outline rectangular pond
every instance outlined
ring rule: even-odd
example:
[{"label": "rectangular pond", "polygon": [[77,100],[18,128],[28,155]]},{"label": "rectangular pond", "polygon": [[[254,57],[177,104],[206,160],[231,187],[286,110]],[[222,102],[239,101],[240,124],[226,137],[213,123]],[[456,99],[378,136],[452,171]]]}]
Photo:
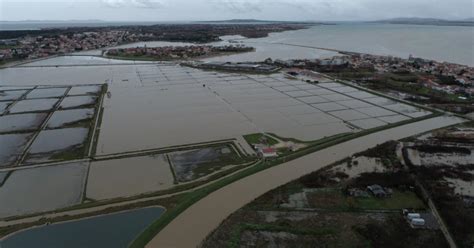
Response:
[{"label": "rectangular pond", "polygon": [[69,96],[80,95],[91,95],[89,94],[95,95],[99,94],[99,93],[101,90],[101,86],[73,86],[68,93]]},{"label": "rectangular pond", "polygon": [[60,99],[49,98],[51,99],[40,99],[22,100],[17,102],[10,108],[9,112],[12,113],[32,112],[47,111],[51,111],[56,104],[59,100]]},{"label": "rectangular pond", "polygon": [[98,216],[79,220],[38,227],[33,228],[18,232],[0,241],[1,248],[14,248],[37,247],[60,248],[102,248],[106,247],[121,248],[127,248],[132,241],[147,227],[156,220],[164,213],[165,209],[160,207],[150,207],[111,214]]},{"label": "rectangular pond", "polygon": [[100,161],[95,161],[91,163],[88,178],[86,193],[86,197],[97,200],[108,199],[120,197],[125,197],[162,190],[170,188],[174,186],[174,178],[169,164],[166,158],[162,155],[151,155],[149,156],[133,157]]},{"label": "rectangular pond", "polygon": [[1,90],[0,88],[0,101],[11,100],[16,100],[23,96],[27,91],[28,90]]},{"label": "rectangular pond", "polygon": [[84,125],[88,126],[90,121],[94,115],[95,108],[87,108],[85,109],[81,109],[61,110],[55,111],[51,117],[48,121],[46,128],[50,129],[51,128],[56,128],[72,126],[76,124],[85,123]]},{"label": "rectangular pond", "polygon": [[76,108],[94,105],[96,103],[97,97],[91,96],[69,96],[64,98],[60,105],[60,109],[63,109]]},{"label": "rectangular pond", "polygon": [[25,114],[20,114],[8,115],[0,116],[0,133],[5,132],[9,132],[30,131],[39,129],[39,128],[44,121],[47,115],[46,113],[27,113]]},{"label": "rectangular pond", "polygon": [[37,88],[28,93],[26,97],[27,99],[42,98],[58,98],[64,96],[68,88],[62,87],[60,88]]},{"label": "rectangular pond", "polygon": [[0,167],[10,166],[14,164],[14,163],[22,154],[25,149],[28,142],[32,137],[34,133],[23,133],[19,134],[6,134],[0,135]]},{"label": "rectangular pond", "polygon": [[88,165],[85,163],[72,163],[55,166],[38,167],[29,169],[22,169],[13,171],[0,188],[0,218],[49,211],[74,205],[80,203]]},{"label": "rectangular pond", "polygon": [[83,157],[84,155],[83,149],[89,133],[89,128],[83,128],[79,127],[77,128],[68,128],[48,130],[42,130],[32,144],[29,150],[25,161],[26,163],[41,162],[57,160],[79,158]]}]

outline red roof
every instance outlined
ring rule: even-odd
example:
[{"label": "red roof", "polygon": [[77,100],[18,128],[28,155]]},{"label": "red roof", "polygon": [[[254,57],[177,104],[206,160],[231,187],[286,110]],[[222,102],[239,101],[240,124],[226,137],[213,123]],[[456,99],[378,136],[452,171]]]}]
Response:
[{"label": "red roof", "polygon": [[274,148],[266,147],[268,148],[263,148],[262,151],[262,153],[274,153],[275,151],[275,149]]}]

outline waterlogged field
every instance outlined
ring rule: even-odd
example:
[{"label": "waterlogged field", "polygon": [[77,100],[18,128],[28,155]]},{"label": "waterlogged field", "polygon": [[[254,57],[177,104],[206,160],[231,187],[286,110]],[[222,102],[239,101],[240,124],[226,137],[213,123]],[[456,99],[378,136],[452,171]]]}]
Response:
[{"label": "waterlogged field", "polygon": [[5,177],[0,187],[0,218],[49,211],[74,205],[82,202],[82,196],[83,188],[87,171],[87,163],[70,163],[56,166],[49,166],[18,170],[2,173]]},{"label": "waterlogged field", "polygon": [[129,73],[117,76],[109,88],[111,96],[104,101],[104,116],[97,154],[110,154],[128,151],[195,143],[239,137],[246,134],[264,131],[274,133],[284,137],[291,137],[306,141],[315,140],[340,133],[351,132],[385,125],[398,120],[412,119],[411,115],[422,116],[430,113],[395,102],[389,106],[399,108],[404,111],[386,108],[368,100],[382,97],[337,83],[309,84],[305,82],[284,77],[282,74],[264,75],[249,75],[234,73],[218,73],[168,65],[138,66],[132,78]]},{"label": "waterlogged field", "polygon": [[[6,167],[16,165],[55,161],[83,157],[92,126],[93,119],[97,112],[98,98],[102,90],[102,85],[78,86],[71,87],[66,84],[60,87],[39,85],[40,86],[0,86],[0,102],[4,106],[0,115],[0,167]],[[66,96],[71,92],[75,96]],[[63,108],[68,110],[57,110]]]},{"label": "waterlogged field", "polygon": [[133,157],[92,162],[89,172],[86,195],[88,198],[98,200],[132,196],[167,189],[174,186],[174,181],[172,172],[166,158],[162,155],[152,155],[148,156]]}]

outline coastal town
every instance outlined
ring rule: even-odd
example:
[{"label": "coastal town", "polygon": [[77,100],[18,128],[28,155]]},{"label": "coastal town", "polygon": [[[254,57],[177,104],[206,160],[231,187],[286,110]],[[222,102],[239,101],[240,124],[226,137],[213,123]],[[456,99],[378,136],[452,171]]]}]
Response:
[{"label": "coastal town", "polygon": [[45,36],[27,36],[20,39],[12,39],[0,40],[0,62],[7,62],[12,60],[33,59],[41,58],[50,56],[70,53],[80,51],[90,50],[119,45],[124,42],[130,42],[135,40],[135,37],[129,35],[129,33],[125,31],[107,31],[105,32],[89,32],[69,34],[61,34],[53,37]]},{"label": "coastal town", "polygon": [[106,56],[116,58],[148,59],[161,60],[180,60],[192,58],[198,58],[230,54],[235,53],[250,52],[254,50],[254,48],[241,45],[213,46],[207,45],[196,45],[192,46],[175,46],[153,47],[142,47],[128,48],[110,49],[106,51]]},{"label": "coastal town", "polygon": [[[349,53],[346,55],[322,59],[304,60],[275,60],[273,63],[290,68],[297,68],[312,69],[316,71],[332,73],[337,72],[343,72],[349,74],[354,74],[359,73],[358,81],[376,79],[376,74],[391,73],[407,74],[412,73],[422,73],[427,74],[421,79],[423,85],[430,88],[448,93],[464,93],[470,95],[474,95],[474,67],[446,62],[441,62],[420,58],[416,58],[410,55],[407,59],[397,57],[355,53]],[[438,82],[439,77],[450,81],[449,85]],[[371,71],[374,75],[364,77],[361,73],[365,72],[369,75]]]},{"label": "coastal town", "polygon": [[144,41],[168,41],[198,43],[204,43],[220,41],[220,36],[229,35],[239,35],[250,38],[266,37],[271,32],[280,32],[307,28],[307,24],[301,23],[288,24],[278,23],[272,23],[270,24],[230,24],[226,25],[216,24],[184,24],[166,25],[162,24],[147,26],[125,26],[96,28],[92,27],[79,27],[75,28],[30,30],[0,31],[0,64],[4,64],[9,62],[45,58],[51,56],[68,54],[74,52],[84,51],[116,46],[122,44]]}]

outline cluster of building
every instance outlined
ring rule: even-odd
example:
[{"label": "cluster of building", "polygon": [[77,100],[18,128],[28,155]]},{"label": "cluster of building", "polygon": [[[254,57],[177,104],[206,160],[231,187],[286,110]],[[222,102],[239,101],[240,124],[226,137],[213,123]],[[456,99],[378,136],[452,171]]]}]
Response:
[{"label": "cluster of building", "polygon": [[[431,76],[422,77],[422,82],[423,86],[440,91],[443,91],[449,93],[456,93],[460,91],[469,91],[467,93],[474,93],[474,68],[468,66],[451,63],[428,60],[411,56],[407,59],[390,56],[381,56],[362,54],[347,56],[350,65],[355,68],[372,69],[378,72],[401,72],[424,73]],[[452,79],[454,84],[438,84],[435,77],[443,76]]]},{"label": "cluster of building", "polygon": [[272,65],[260,63],[244,62],[239,62],[235,63],[229,62],[204,62],[202,63],[198,62],[193,63],[189,63],[183,64],[189,66],[204,69],[222,70],[227,71],[238,71],[254,73],[274,73],[281,69],[280,67]]},{"label": "cluster of building", "polygon": [[[411,56],[407,59],[391,56],[384,56],[355,53],[344,53],[345,55],[322,59],[288,60],[277,60],[273,61],[269,60],[265,62],[288,68],[294,67],[299,68],[313,69],[324,72],[331,72],[348,68],[363,71],[369,71],[380,74],[393,72],[400,73],[422,73],[428,76],[421,77],[421,82],[425,87],[448,93],[460,93],[472,96],[474,93],[474,67],[444,62],[440,62],[418,58]],[[443,77],[453,82],[449,84],[440,84],[438,78]]]},{"label": "cluster of building", "polygon": [[223,53],[229,53],[248,52],[253,50],[253,48],[240,45],[214,46],[204,45],[195,45],[191,46],[175,46],[153,47],[141,47],[129,48],[111,49],[107,51],[107,55],[114,56],[143,56],[156,58],[169,59],[182,59],[213,55]]},{"label": "cluster of building", "polygon": [[118,31],[83,32],[79,33],[62,34],[47,36],[27,36],[17,39],[0,40],[0,61],[4,60],[25,59],[34,59],[44,57],[69,53],[77,51],[98,49],[110,46],[115,46],[122,43],[131,41],[127,31]]}]

